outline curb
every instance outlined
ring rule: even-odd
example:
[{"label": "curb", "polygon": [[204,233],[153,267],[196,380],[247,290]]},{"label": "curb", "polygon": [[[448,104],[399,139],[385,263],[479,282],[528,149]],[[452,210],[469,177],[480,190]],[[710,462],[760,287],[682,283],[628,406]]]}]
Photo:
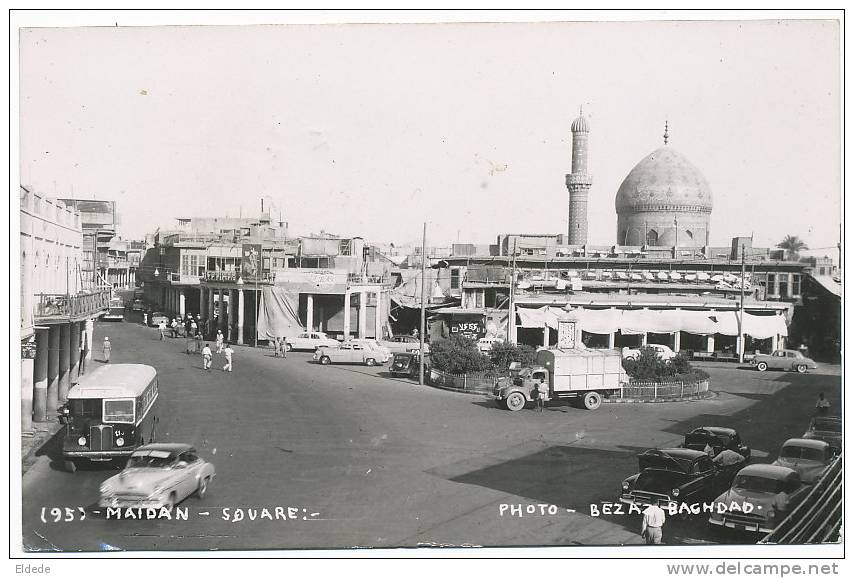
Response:
[{"label": "curb", "polygon": [[615,397],[603,399],[603,403],[624,403],[670,403],[688,401],[699,401],[708,400],[717,397],[717,393],[709,391],[702,395],[695,395],[676,398],[630,398],[632,397],[619,398]]},{"label": "curb", "polygon": [[489,392],[484,392],[472,390],[465,390],[458,388],[449,387],[441,385],[430,383],[424,384],[437,389],[470,395],[477,395],[485,397],[488,397],[492,394]]}]

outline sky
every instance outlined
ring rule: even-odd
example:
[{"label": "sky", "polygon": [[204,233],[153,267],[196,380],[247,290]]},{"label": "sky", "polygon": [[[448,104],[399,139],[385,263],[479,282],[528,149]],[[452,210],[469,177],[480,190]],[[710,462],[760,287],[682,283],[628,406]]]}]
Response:
[{"label": "sky", "polygon": [[732,236],[754,236],[754,246],[773,246],[788,234],[800,236],[812,248],[834,247],[839,240],[841,215],[840,25],[829,21],[632,22],[381,25],[316,25],[30,28],[20,32],[20,181],[50,196],[115,200],[122,219],[120,233],[127,239],[174,226],[176,217],[254,215],[262,202],[297,235],[325,231],[379,243],[419,243],[423,221],[428,223],[428,244],[493,243],[501,233],[564,233],[568,224],[565,174],[571,171],[571,123],[582,105],[590,124],[589,171],[594,177],[589,199],[589,243],[606,245],[616,243],[615,194],[634,164],[663,144],[664,121],[669,120],[670,144],[703,172],[712,189],[711,244],[728,245]]}]

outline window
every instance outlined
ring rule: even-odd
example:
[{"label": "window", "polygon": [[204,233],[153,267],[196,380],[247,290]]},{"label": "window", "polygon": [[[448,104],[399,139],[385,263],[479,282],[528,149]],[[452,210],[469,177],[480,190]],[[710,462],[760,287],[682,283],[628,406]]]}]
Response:
[{"label": "window", "polygon": [[103,400],[103,421],[106,423],[134,423],[134,399],[121,399],[117,400]]},{"label": "window", "polygon": [[658,244],[658,240],[659,234],[654,230],[648,230],[646,237],[646,244],[650,246],[655,246]]},{"label": "window", "polygon": [[800,296],[801,292],[801,278],[800,274],[793,274],[792,279],[792,296]]},{"label": "window", "polygon": [[450,285],[451,289],[459,289],[460,285],[460,272],[459,268],[452,268],[450,271]]},{"label": "window", "polygon": [[475,294],[475,307],[480,308],[484,306],[484,292],[482,291],[476,291]]},{"label": "window", "polygon": [[767,276],[767,295],[777,295],[776,275],[769,273]]},{"label": "window", "polygon": [[788,275],[781,273],[779,281],[779,294],[782,299],[785,299],[789,297],[789,288]]},{"label": "window", "polygon": [[343,256],[352,256],[352,240],[348,239],[343,239],[339,241],[339,254]]}]

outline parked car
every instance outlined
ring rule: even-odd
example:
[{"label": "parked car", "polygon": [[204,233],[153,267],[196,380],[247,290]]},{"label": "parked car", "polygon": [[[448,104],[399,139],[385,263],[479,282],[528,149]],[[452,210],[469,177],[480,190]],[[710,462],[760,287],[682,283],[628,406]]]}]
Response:
[{"label": "parked car", "polygon": [[323,365],[328,365],[332,363],[363,363],[368,366],[372,366],[383,363],[380,357],[381,353],[361,343],[345,342],[334,348],[326,347],[321,347],[315,351],[314,360]]},{"label": "parked car", "polygon": [[629,477],[623,481],[620,503],[641,505],[656,504],[665,509],[672,503],[684,503],[691,504],[703,502],[718,494],[730,485],[735,472],[729,469],[721,468],[704,452],[683,448],[670,448],[666,449],[650,449],[638,455],[639,473]]},{"label": "parked car", "polygon": [[779,456],[772,465],[784,466],[797,471],[802,481],[807,484],[813,484],[818,480],[830,464],[834,457],[830,445],[825,441],[814,439],[793,438],[786,441],[781,448]]},{"label": "parked car", "polygon": [[478,350],[484,354],[490,354],[493,344],[497,342],[503,342],[504,340],[500,338],[492,337],[485,337],[479,339],[477,343]]},{"label": "parked car", "polygon": [[817,416],[812,418],[807,430],[803,435],[803,439],[813,439],[826,441],[830,446],[835,455],[841,453],[842,447],[842,421],[839,417]]},{"label": "parked car", "polygon": [[170,509],[195,492],[200,499],[205,497],[209,484],[215,476],[215,469],[213,465],[197,455],[196,449],[189,444],[175,443],[153,443],[141,447],[132,453],[124,469],[101,484],[99,506],[104,507],[135,508],[165,508]]},{"label": "parked car", "polygon": [[[654,349],[658,358],[668,363],[677,355],[670,347],[664,345],[654,344],[644,346]],[[637,359],[640,355],[641,348],[636,349],[625,347],[622,350],[623,359]]]},{"label": "parked car", "polygon": [[730,488],[715,499],[708,523],[715,526],[750,532],[769,533],[805,498],[809,491],[809,486],[803,484],[798,473],[790,468],[766,464],[753,464],[745,467],[738,472]]},{"label": "parked car", "polygon": [[380,363],[384,363],[388,361],[392,358],[392,352],[387,348],[380,344],[377,340],[369,338],[355,338],[347,341],[349,342],[361,344],[377,352],[378,356],[377,361]]},{"label": "parked car", "polygon": [[[407,376],[411,378],[418,378],[420,370],[419,356],[418,352],[406,352],[404,353],[395,353],[393,358],[389,370],[392,376]],[[429,360],[425,358],[425,376],[429,371]]]},{"label": "parked car", "polygon": [[313,351],[320,347],[338,347],[339,341],[329,337],[324,333],[311,331],[302,333],[292,338],[287,338],[286,351],[297,350],[306,350]]},{"label": "parked car", "polygon": [[[420,348],[420,338],[409,335],[398,335],[379,341],[379,343],[391,351],[391,353],[404,353],[414,351],[418,351]],[[429,352],[429,346],[425,341],[424,348],[425,352]]]},{"label": "parked car", "polygon": [[715,457],[726,448],[742,455],[746,460],[750,460],[751,452],[749,447],[743,444],[737,431],[731,428],[714,426],[701,426],[685,434],[683,443],[680,447],[686,448],[699,451],[704,451],[707,444],[713,451]]},{"label": "parked car", "polygon": [[144,308],[144,302],[140,299],[134,299],[132,303],[132,310],[135,311],[142,311]]},{"label": "parked car", "polygon": [[165,322],[168,328],[172,320],[165,314],[161,312],[153,312],[150,317],[148,322],[150,326],[155,327],[159,325],[161,321]]},{"label": "parked car", "polygon": [[800,351],[785,349],[775,351],[770,355],[763,354],[757,355],[751,360],[751,365],[755,366],[758,371],[765,371],[768,369],[790,370],[805,374],[808,369],[816,369],[817,365],[812,359],[805,357]]}]

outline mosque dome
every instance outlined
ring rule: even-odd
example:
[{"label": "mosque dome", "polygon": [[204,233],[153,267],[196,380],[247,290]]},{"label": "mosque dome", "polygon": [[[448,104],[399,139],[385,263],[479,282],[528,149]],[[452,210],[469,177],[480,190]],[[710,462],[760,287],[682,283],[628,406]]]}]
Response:
[{"label": "mosque dome", "polygon": [[666,146],[654,151],[638,163],[624,179],[617,193],[615,202],[617,214],[657,211],[672,212],[710,213],[712,209],[712,193],[707,181],[700,171],[680,153],[670,147]]},{"label": "mosque dome", "polygon": [[576,133],[581,132],[586,133],[590,133],[588,121],[581,113],[580,116],[575,119],[571,125],[571,132]]}]

